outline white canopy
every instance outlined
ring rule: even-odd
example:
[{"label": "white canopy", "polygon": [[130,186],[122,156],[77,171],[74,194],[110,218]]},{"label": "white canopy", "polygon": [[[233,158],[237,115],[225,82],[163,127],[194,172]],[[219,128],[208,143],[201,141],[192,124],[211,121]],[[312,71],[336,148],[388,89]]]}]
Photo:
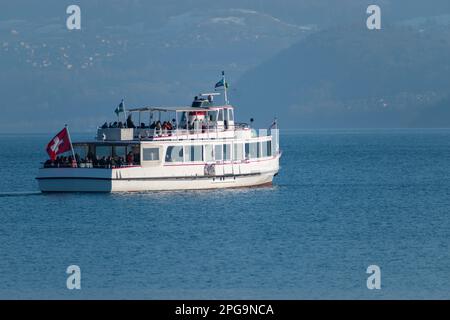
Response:
[{"label": "white canopy", "polygon": [[164,107],[152,106],[149,106],[145,107],[131,109],[128,109],[127,112],[143,112],[147,111],[151,112],[153,111],[172,112],[181,112],[202,111],[207,111],[211,108],[205,107],[192,107],[188,106],[182,107]]}]

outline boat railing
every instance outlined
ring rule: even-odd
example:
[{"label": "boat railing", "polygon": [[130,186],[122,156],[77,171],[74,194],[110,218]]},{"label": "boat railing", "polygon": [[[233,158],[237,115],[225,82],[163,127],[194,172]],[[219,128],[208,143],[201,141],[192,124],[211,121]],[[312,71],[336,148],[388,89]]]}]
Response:
[{"label": "boat railing", "polygon": [[54,168],[84,168],[101,169],[105,169],[126,168],[135,167],[139,164],[120,164],[122,165],[116,164],[100,164],[86,163],[80,162],[82,163],[49,163],[51,164],[45,163],[41,163],[41,168],[51,169]]},{"label": "boat railing", "polygon": [[185,139],[188,135],[190,139],[194,135],[199,135],[210,137],[218,137],[219,134],[228,131],[235,131],[235,125],[223,126],[194,126],[186,128],[187,127],[179,127],[172,130],[159,128],[150,129],[146,128],[135,128],[134,138],[143,139],[169,137],[179,139]]},{"label": "boat railing", "polygon": [[220,138],[223,133],[250,129],[249,125],[245,123],[236,123],[238,124],[206,125],[201,125],[197,124],[187,127],[178,127],[171,130],[164,128],[151,128],[147,127],[125,128],[103,128],[99,127],[97,133],[97,140],[110,141],[139,140],[148,140],[165,138],[173,140],[195,139],[196,138],[201,139],[208,138]]},{"label": "boat railing", "polygon": [[161,127],[140,126],[132,128],[120,127],[105,127],[107,126],[98,127],[97,132],[97,140],[104,141],[118,141],[141,140],[146,140],[166,138],[173,140],[177,140],[201,138],[219,138],[225,132],[232,132],[244,130],[250,130],[249,124],[245,123],[236,123],[232,121],[228,123],[225,121],[222,123],[213,123],[195,122],[189,125],[180,125],[172,129]]},{"label": "boat railing", "polygon": [[[217,139],[225,137],[239,136],[241,132],[250,132],[251,137],[254,138],[272,136],[272,139],[275,141],[274,146],[279,149],[278,140],[279,142],[279,129],[275,127],[272,127],[268,129],[261,129],[257,130],[252,128],[246,123],[237,123],[230,125],[218,125],[202,126],[178,127],[172,130],[160,128],[147,128],[143,127],[131,128],[98,128],[97,140],[110,141],[138,140],[142,141],[149,140],[174,140],[207,139]],[[124,133],[118,133],[113,131],[116,130],[128,130]],[[108,134],[112,132],[112,136]]]}]

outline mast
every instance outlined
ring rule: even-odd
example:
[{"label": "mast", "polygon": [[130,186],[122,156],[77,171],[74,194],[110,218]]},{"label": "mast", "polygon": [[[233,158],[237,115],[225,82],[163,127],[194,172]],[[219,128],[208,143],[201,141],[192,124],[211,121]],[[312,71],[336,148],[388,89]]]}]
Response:
[{"label": "mast", "polygon": [[124,124],[126,124],[127,116],[127,114],[125,106],[124,99],[122,99],[123,106],[123,110],[125,118]]},{"label": "mast", "polygon": [[72,163],[71,165],[75,164],[75,167],[78,167],[75,155],[73,146],[69,131],[68,126],[66,123],[65,126],[67,133],[70,143],[73,159],[72,158]]},{"label": "mast", "polygon": [[222,71],[222,79],[224,87],[224,95],[225,105],[228,105],[229,103],[227,95],[227,85],[225,77],[225,73],[226,72]]}]

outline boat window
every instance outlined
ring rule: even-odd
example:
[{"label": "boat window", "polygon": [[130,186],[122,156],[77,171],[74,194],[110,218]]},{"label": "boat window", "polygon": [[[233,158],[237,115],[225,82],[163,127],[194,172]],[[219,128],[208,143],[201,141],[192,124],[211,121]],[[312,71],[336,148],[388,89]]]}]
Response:
[{"label": "boat window", "polygon": [[74,153],[80,157],[81,159],[85,159],[87,155],[88,151],[88,146],[86,145],[74,145]]},{"label": "boat window", "polygon": [[143,148],[143,161],[157,161],[160,159],[159,154],[159,148]]},{"label": "boat window", "polygon": [[209,121],[213,122],[217,121],[218,111],[216,110],[210,110],[212,111],[208,111],[209,119]]},{"label": "boat window", "polygon": [[126,147],[124,146],[114,146],[113,149],[113,155],[116,156],[121,157],[125,159],[126,157]]},{"label": "boat window", "polygon": [[140,162],[140,145],[128,145],[127,148],[127,155],[130,151],[132,153],[133,157],[133,164],[139,164]]},{"label": "boat window", "polygon": [[208,161],[213,161],[214,159],[213,149],[213,145],[205,145],[205,161],[210,162]]},{"label": "boat window", "polygon": [[262,156],[265,157],[272,156],[271,143],[271,141],[269,140],[267,141],[262,143]]},{"label": "boat window", "polygon": [[221,109],[219,111],[218,121],[223,121],[224,119],[224,111],[225,110]]},{"label": "boat window", "polygon": [[259,142],[257,143],[255,143],[256,153],[256,157],[254,158],[260,158],[261,156],[261,143]]},{"label": "boat window", "polygon": [[263,157],[267,157],[268,152],[267,149],[267,142],[262,142],[261,145],[261,156]]},{"label": "boat window", "polygon": [[185,146],[185,151],[186,161],[203,161],[203,149],[202,145],[188,145],[190,146]]},{"label": "boat window", "polygon": [[247,159],[254,159],[260,157],[259,147],[259,143],[255,142],[251,142],[253,143],[246,143],[245,146],[245,155]]},{"label": "boat window", "polygon": [[243,158],[243,145],[240,143],[236,144],[234,144],[233,160],[242,160]]},{"label": "boat window", "polygon": [[88,155],[89,153],[92,157],[95,153],[95,144],[88,144]]},{"label": "boat window", "polygon": [[112,147],[110,146],[96,146],[96,154],[97,158],[107,157],[111,156],[112,152]]},{"label": "boat window", "polygon": [[215,159],[216,161],[221,160],[222,160],[222,145],[215,145],[215,151],[214,149],[215,153],[214,151]]},{"label": "boat window", "polygon": [[233,109],[228,109],[229,117],[228,116],[229,121],[234,121],[234,114]]},{"label": "boat window", "polygon": [[181,117],[178,121],[178,126],[179,128],[183,128],[187,126],[187,112],[183,112],[181,113]]},{"label": "boat window", "polygon": [[167,149],[166,154],[165,161],[168,162],[183,162],[183,147],[181,146],[169,146]]},{"label": "boat window", "polygon": [[223,160],[231,160],[231,144],[224,144],[223,147]]}]

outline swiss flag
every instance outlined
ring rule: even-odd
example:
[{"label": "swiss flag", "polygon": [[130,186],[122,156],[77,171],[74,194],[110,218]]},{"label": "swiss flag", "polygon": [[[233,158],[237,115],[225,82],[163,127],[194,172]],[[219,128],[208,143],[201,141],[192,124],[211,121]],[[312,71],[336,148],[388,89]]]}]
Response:
[{"label": "swiss flag", "polygon": [[67,128],[65,128],[59,132],[48,144],[46,150],[49,155],[51,160],[55,160],[57,155],[65,152],[71,150],[71,144],[68,133]]}]

